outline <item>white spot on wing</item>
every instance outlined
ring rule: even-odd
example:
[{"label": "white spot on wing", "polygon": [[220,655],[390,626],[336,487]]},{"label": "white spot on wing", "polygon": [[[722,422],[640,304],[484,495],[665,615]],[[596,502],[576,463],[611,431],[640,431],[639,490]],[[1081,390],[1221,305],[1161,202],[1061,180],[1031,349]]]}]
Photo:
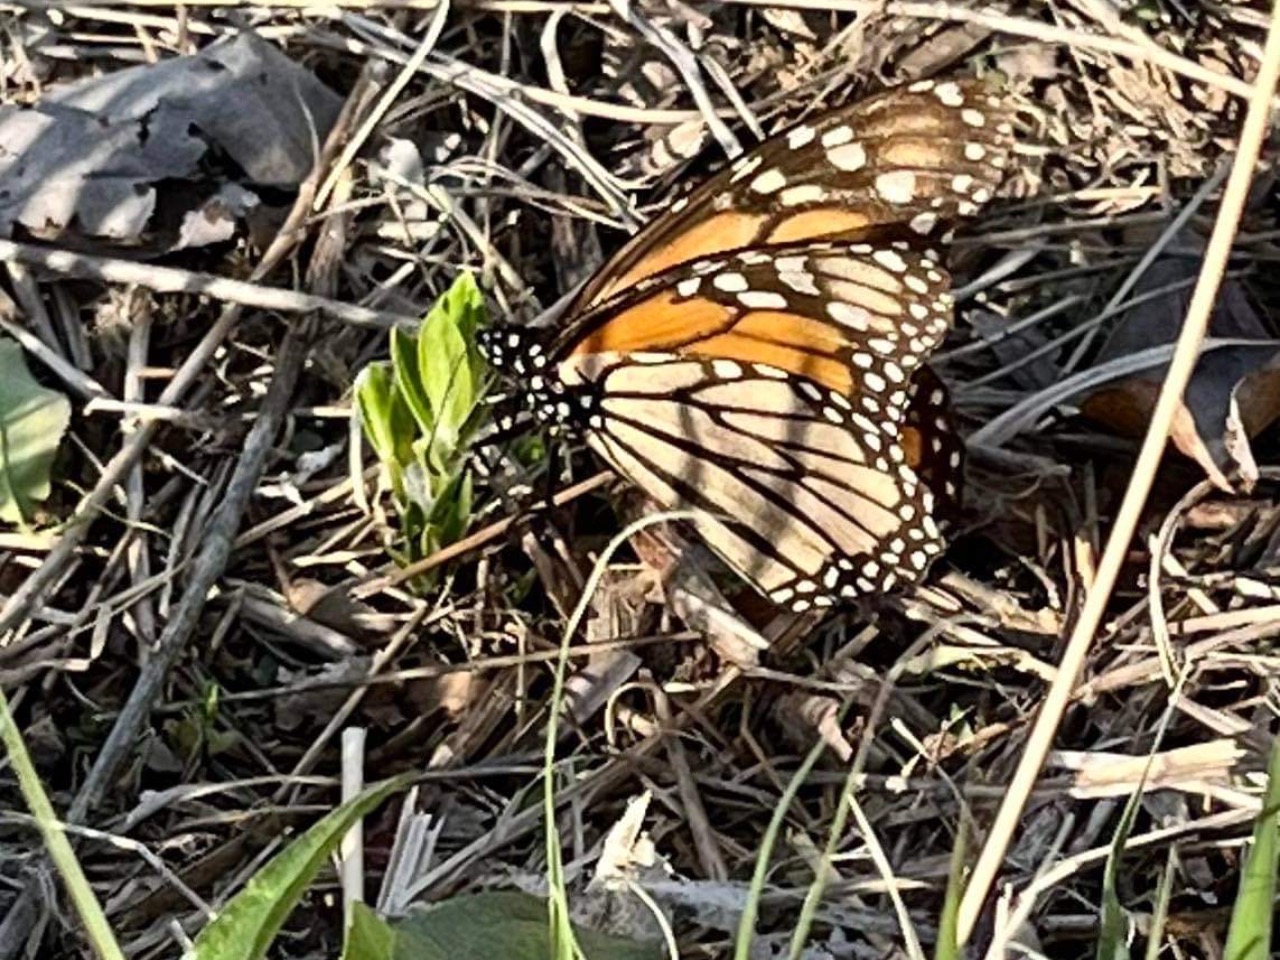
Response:
[{"label": "white spot on wing", "polygon": [[826,193],[823,187],[817,184],[806,184],[785,189],[779,196],[780,202],[785,206],[793,206],[823,199]]},{"label": "white spot on wing", "polygon": [[832,301],[827,304],[827,313],[836,322],[861,332],[869,329],[871,317],[869,311],[862,307],[841,301]]},{"label": "white spot on wing", "polygon": [[823,134],[821,141],[822,146],[828,149],[849,143],[853,140],[854,134],[853,129],[846,125],[841,125],[830,130]]},{"label": "white spot on wing", "polygon": [[891,250],[878,250],[872,256],[873,260],[888,269],[895,272],[900,273],[906,270],[907,266],[902,257],[897,253]]},{"label": "white spot on wing", "polygon": [[788,305],[785,297],[777,292],[769,291],[753,291],[744,292],[739,294],[738,299],[744,306],[754,309],[785,309]]},{"label": "white spot on wing", "polygon": [[909,223],[910,228],[915,232],[922,235],[930,233],[936,225],[939,219],[937,213],[930,211],[925,211],[915,216]]},{"label": "white spot on wing", "polygon": [[733,272],[724,272],[714,276],[712,282],[717,289],[727,292],[737,293],[748,289],[749,285],[746,279],[742,274]]},{"label": "white spot on wing", "polygon": [[875,188],[880,197],[887,202],[897,204],[905,204],[911,202],[915,195],[916,179],[914,172],[907,170],[897,170],[879,175],[875,182]]},{"label": "white spot on wing", "polygon": [[865,149],[860,143],[851,143],[828,150],[827,160],[834,166],[842,171],[851,172],[861,169],[867,163],[867,157]]},{"label": "white spot on wing", "polygon": [[778,274],[779,281],[796,292],[813,296],[821,296],[821,291],[817,285],[813,276],[804,270],[780,270]]},{"label": "white spot on wing", "polygon": [[760,174],[751,182],[750,187],[753,192],[764,194],[770,194],[786,186],[786,176],[775,167]]},{"label": "white spot on wing", "polygon": [[795,128],[788,133],[787,138],[788,146],[792,149],[798,149],[813,141],[817,133],[812,126],[804,125]]},{"label": "white spot on wing", "polygon": [[960,107],[964,102],[964,97],[958,85],[952,81],[938,85],[935,89],[935,94],[944,105],[952,107]]}]

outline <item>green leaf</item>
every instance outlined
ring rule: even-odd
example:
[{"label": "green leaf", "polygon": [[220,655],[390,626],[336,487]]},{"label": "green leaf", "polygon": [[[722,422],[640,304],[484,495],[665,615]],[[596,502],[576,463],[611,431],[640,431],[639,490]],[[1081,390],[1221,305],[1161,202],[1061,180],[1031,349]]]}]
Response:
[{"label": "green leaf", "polygon": [[390,335],[389,342],[395,384],[408,407],[422,434],[429,435],[434,432],[435,418],[427,391],[420,375],[418,360],[418,342],[419,338],[398,328],[393,328]]},{"label": "green leaf", "polygon": [[424,321],[420,332],[419,351],[420,375],[436,416],[437,429],[445,433],[445,442],[454,447],[479,399],[479,385],[482,381],[483,361],[474,346],[475,333],[484,318],[483,298],[471,275],[463,272],[433,306]]},{"label": "green leaf", "polygon": [[1269,957],[1275,918],[1274,905],[1277,889],[1277,875],[1280,870],[1280,738],[1273,739],[1268,768],[1268,780],[1263,799],[1263,808],[1256,820],[1252,843],[1242,871],[1239,891],[1234,905],[1226,943],[1223,953],[1225,960],[1265,960]]},{"label": "green leaf", "polygon": [[412,777],[402,776],[374,785],[318,822],[267,863],[200,933],[189,956],[193,960],[260,960],[290,913],[304,894],[317,873],[352,825],[382,803],[391,793],[407,788]]},{"label": "green leaf", "polygon": [[391,960],[396,942],[396,934],[389,924],[364,903],[353,903],[353,910],[347,930],[341,960]]},{"label": "green leaf", "polygon": [[485,320],[485,307],[483,297],[472,273],[462,272],[455,280],[449,291],[444,295],[450,310],[457,319],[458,329],[468,343],[474,342],[476,333]]},{"label": "green leaf", "polygon": [[360,373],[355,384],[355,398],[363,430],[380,461],[387,467],[400,472],[412,458],[412,442],[414,420],[402,395],[396,386],[390,365],[383,363],[368,364]]},{"label": "green leaf", "polygon": [[69,425],[71,410],[70,401],[60,393],[40,386],[29,372],[20,345],[7,338],[0,338],[0,520],[22,525],[32,519],[33,505],[46,499],[51,492],[50,471],[61,440]]},{"label": "green leaf", "polygon": [[418,342],[418,359],[420,376],[435,415],[435,435],[430,439],[453,449],[462,426],[474,406],[475,397],[468,355],[469,346],[458,329],[456,317],[449,316],[438,303],[423,323]]},{"label": "green leaf", "polygon": [[[415,910],[393,926],[397,937],[392,958],[400,960],[550,960],[547,901],[520,892],[496,891],[459,897]],[[665,952],[659,942],[640,942],[577,928],[577,939],[587,960],[665,960]]]}]

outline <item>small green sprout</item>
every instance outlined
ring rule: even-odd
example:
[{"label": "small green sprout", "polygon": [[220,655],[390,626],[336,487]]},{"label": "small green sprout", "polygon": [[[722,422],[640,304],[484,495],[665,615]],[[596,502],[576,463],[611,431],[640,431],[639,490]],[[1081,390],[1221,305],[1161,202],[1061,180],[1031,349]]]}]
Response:
[{"label": "small green sprout", "polygon": [[469,443],[484,418],[485,365],[474,345],[476,330],[486,321],[483,298],[472,276],[464,272],[433,306],[415,335],[394,329],[390,337],[390,361],[370,364],[358,376],[355,386],[356,405],[364,433],[385,470],[401,524],[401,558],[405,563],[421,559],[463,536],[470,522],[473,504],[472,474],[465,464]]}]

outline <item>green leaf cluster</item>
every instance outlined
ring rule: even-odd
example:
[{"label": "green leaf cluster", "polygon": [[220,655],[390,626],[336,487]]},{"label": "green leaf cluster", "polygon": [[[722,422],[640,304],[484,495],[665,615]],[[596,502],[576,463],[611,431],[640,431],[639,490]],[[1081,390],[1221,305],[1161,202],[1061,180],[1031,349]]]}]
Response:
[{"label": "green leaf cluster", "polygon": [[465,465],[467,446],[484,417],[485,365],[475,345],[475,332],[485,321],[484,300],[472,276],[464,272],[434,305],[415,334],[396,329],[390,335],[390,361],[376,362],[362,370],[355,383],[356,406],[364,434],[385,469],[400,518],[405,563],[419,559],[462,537],[470,523],[473,501],[472,475]]}]

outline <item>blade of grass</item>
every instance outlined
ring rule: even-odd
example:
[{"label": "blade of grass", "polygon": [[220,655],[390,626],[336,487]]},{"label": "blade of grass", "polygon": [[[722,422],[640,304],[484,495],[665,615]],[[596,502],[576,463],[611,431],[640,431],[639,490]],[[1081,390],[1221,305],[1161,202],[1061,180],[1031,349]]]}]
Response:
[{"label": "blade of grass", "polygon": [[124,955],[107,921],[105,914],[82,869],[33,765],[24,740],[10,712],[7,698],[0,689],[0,734],[27,806],[36,822],[50,856],[63,881],[95,954],[103,960],[124,960]]},{"label": "blade of grass", "polygon": [[698,519],[698,512],[685,510],[661,512],[648,515],[630,524],[614,537],[597,559],[585,584],[578,602],[563,631],[556,662],[544,748],[543,769],[543,805],[548,881],[549,921],[554,957],[563,958],[581,957],[581,952],[569,920],[568,903],[558,836],[555,827],[555,790],[554,771],[555,749],[558,739],[560,706],[563,700],[571,640],[585,616],[587,608],[615,552],[637,532],[649,526],[662,522]]},{"label": "blade of grass", "polygon": [[790,779],[776,805],[756,856],[754,871],[735,940],[734,960],[748,960],[755,933],[755,926],[772,852],[775,847],[788,811],[801,787],[806,781],[813,767],[826,750],[826,742],[820,739],[810,749],[801,765]]},{"label": "blade of grass", "polygon": [[1277,889],[1277,872],[1280,867],[1280,736],[1273,740],[1268,767],[1268,778],[1263,800],[1263,808],[1256,820],[1252,843],[1242,870],[1240,888],[1234,905],[1224,953],[1225,960],[1265,960],[1269,957],[1275,919],[1273,906]]},{"label": "blade of grass", "polygon": [[1166,864],[1162,873],[1147,939],[1144,960],[1158,960],[1162,947],[1162,942],[1167,921],[1169,908],[1172,896],[1174,879],[1178,872],[1176,846],[1171,844],[1167,850]]},{"label": "blade of grass", "polygon": [[964,890],[966,870],[965,863],[968,844],[968,827],[970,816],[966,805],[961,811],[957,826],[957,831],[949,866],[948,880],[943,907],[939,921],[938,937],[934,955],[936,960],[961,960],[962,956],[957,934],[959,908]]},{"label": "blade of grass", "polygon": [[1128,798],[1119,823],[1114,833],[1103,876],[1101,913],[1099,938],[1096,953],[1097,960],[1129,960],[1130,954],[1128,943],[1129,924],[1128,917],[1117,892],[1116,883],[1124,852],[1139,808],[1151,762],[1150,756],[1137,787]]}]

